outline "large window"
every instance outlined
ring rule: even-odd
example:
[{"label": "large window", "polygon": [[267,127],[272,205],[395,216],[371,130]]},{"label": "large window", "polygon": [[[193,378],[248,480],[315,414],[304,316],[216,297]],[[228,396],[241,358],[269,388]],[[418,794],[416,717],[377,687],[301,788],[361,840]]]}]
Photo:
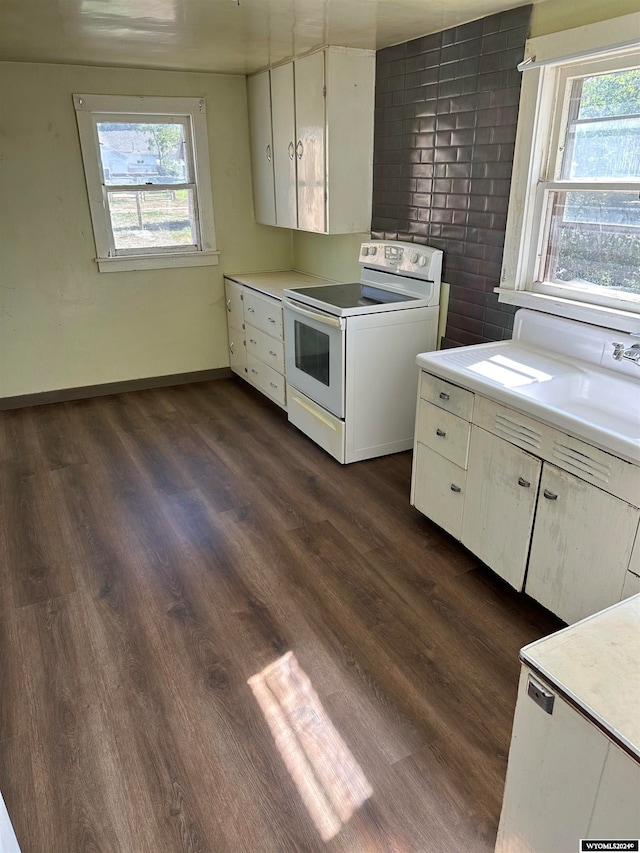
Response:
[{"label": "large window", "polygon": [[204,100],[200,99],[147,98],[94,95],[74,95],[100,271],[143,269],[217,262],[209,170]]},{"label": "large window", "polygon": [[[500,294],[502,300],[532,306],[538,297],[540,309],[620,328],[620,318],[636,331],[640,314],[640,53],[624,42],[616,48],[588,49],[584,56],[525,62],[515,167]],[[564,45],[582,43],[565,33]],[[596,24],[586,29],[597,39]],[[537,48],[528,43],[531,54]]]}]

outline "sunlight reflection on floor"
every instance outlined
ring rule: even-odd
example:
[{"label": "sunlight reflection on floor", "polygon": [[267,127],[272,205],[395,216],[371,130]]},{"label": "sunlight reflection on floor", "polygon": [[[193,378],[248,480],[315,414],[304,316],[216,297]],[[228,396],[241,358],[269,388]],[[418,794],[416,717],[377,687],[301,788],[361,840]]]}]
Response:
[{"label": "sunlight reflection on floor", "polygon": [[328,841],[335,837],[341,828],[374,792],[363,772],[328,717],[308,677],[301,668],[293,652],[289,652],[247,681],[262,710],[284,762],[323,841]]}]

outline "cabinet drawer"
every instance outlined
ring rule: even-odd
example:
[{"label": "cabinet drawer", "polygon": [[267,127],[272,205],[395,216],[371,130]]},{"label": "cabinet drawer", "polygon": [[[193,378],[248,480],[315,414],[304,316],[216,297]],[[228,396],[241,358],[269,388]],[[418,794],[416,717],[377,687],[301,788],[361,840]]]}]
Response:
[{"label": "cabinet drawer", "polygon": [[246,378],[260,390],[280,405],[285,406],[286,400],[285,381],[284,376],[251,355],[247,353],[247,369]]},{"label": "cabinet drawer", "polygon": [[459,387],[426,372],[422,370],[421,377],[420,394],[421,398],[438,406],[469,421],[472,419],[474,396],[472,392]]},{"label": "cabinet drawer", "polygon": [[244,290],[244,314],[245,322],[280,340],[283,340],[283,322],[281,302],[250,290]]},{"label": "cabinet drawer", "polygon": [[457,539],[460,539],[462,522],[464,498],[466,487],[466,471],[422,444],[416,443],[416,459],[414,473],[414,482],[413,505],[421,512]]},{"label": "cabinet drawer", "polygon": [[469,422],[428,402],[421,400],[419,410],[417,440],[460,467],[467,469],[468,457],[470,434],[470,426]]},{"label": "cabinet drawer", "polygon": [[284,374],[284,346],[283,342],[248,324],[246,326],[246,342],[247,352],[271,367],[278,372]]}]

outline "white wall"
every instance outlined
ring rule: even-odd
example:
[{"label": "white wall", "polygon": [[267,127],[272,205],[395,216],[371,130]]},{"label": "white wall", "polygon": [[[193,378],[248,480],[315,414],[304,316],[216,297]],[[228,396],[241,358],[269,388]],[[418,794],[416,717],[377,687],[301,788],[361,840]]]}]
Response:
[{"label": "white wall", "polygon": [[[292,263],[291,232],[257,225],[253,223],[245,78],[234,76],[0,62],[0,397],[217,368],[228,365],[222,271],[288,268]],[[217,266],[170,270],[98,273],[72,95],[76,92],[204,97],[207,105],[212,181],[220,262]]]}]

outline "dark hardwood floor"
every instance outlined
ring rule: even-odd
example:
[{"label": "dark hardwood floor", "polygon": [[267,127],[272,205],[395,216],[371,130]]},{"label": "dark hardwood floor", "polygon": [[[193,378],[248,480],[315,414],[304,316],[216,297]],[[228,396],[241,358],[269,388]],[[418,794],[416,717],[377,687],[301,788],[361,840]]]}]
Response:
[{"label": "dark hardwood floor", "polygon": [[[397,853],[492,850],[499,816],[519,668],[518,649],[561,626],[550,615],[509,588],[409,505],[410,452],[343,467],[287,423],[285,414],[238,380],[225,380],[0,413],[0,556],[0,785],[23,853],[176,853],[180,851],[344,851]],[[272,681],[262,670],[280,659]],[[268,695],[266,710],[257,698],[260,689]],[[373,795],[348,793],[356,784]]]}]

